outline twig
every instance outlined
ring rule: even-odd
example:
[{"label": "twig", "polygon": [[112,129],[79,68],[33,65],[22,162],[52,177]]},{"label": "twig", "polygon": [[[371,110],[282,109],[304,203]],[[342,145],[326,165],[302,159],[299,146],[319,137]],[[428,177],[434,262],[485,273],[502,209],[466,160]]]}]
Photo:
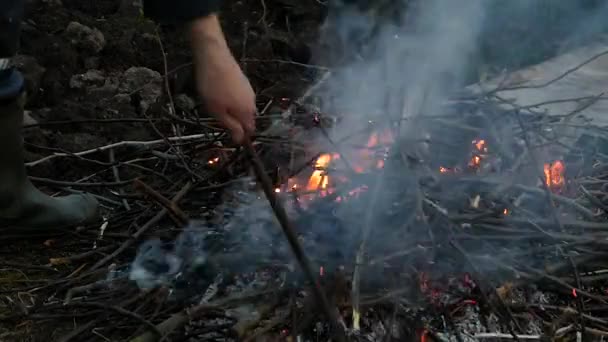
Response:
[{"label": "twig", "polygon": [[65,335],[58,340],[60,342],[68,342],[74,339],[87,330],[88,330],[98,323],[98,319],[94,319],[85,324],[79,326],[69,333]]},{"label": "twig", "polygon": [[135,187],[151,197],[160,204],[167,210],[180,222],[177,223],[183,226],[188,224],[189,220],[188,216],[184,213],[174,201],[169,200],[163,196],[151,187],[142,181],[136,178],[135,182]]},{"label": "twig", "polygon": [[510,334],[498,333],[478,333],[480,334],[476,334],[472,337],[479,340],[488,339],[509,339],[532,340],[541,340],[541,336],[539,335],[519,335],[519,334],[514,337],[514,336]]},{"label": "twig", "polygon": [[[112,167],[113,176],[114,176],[116,182],[120,182],[120,176],[117,165],[115,164],[116,162],[115,156],[114,149],[110,149],[109,154],[109,159],[110,163],[114,164]],[[126,208],[124,209],[128,211],[132,210],[126,198],[122,198],[122,202],[124,207]],[[119,188],[119,192],[122,196],[125,193],[123,188]]]},{"label": "twig", "polygon": [[90,302],[75,302],[69,305],[72,306],[76,306],[91,307],[114,311],[122,315],[130,317],[135,319],[149,327],[153,333],[159,335],[157,336],[162,336],[161,332],[157,328],[156,326],[138,314],[127,310],[117,306],[102,304],[104,303]]},{"label": "twig", "polygon": [[[168,210],[164,208],[159,212],[147,222],[138,230],[133,234],[131,238],[127,240],[117,249],[112,253],[101,260],[91,267],[90,271],[94,271],[116,257],[123,252],[137,241],[153,226],[167,215]],[[177,202],[181,200],[189,191],[192,187],[192,183],[188,181],[182,188],[172,199],[173,202]]]},{"label": "twig", "polygon": [[307,64],[288,60],[276,59],[263,59],[249,58],[245,58],[241,60],[244,62],[272,63],[276,63],[294,65],[306,68],[326,71],[330,69],[329,68],[324,66]]},{"label": "twig", "polygon": [[608,54],[608,49],[595,55],[572,68],[566,71],[557,77],[548,81],[547,82],[535,85],[519,86],[501,88],[497,88],[491,91],[489,94],[493,94],[497,92],[517,90],[526,89],[536,89],[545,87],[550,85],[564,78],[570,74],[581,68],[586,65],[601,57]]},{"label": "twig", "polygon": [[326,80],[331,76],[331,72],[327,71],[318,81],[305,92],[302,96],[292,103],[290,105],[281,115],[284,118],[289,118],[292,114],[292,112],[296,104],[299,104],[307,100],[317,89],[321,87]]},{"label": "twig", "polygon": [[324,292],[316,278],[310,262],[304,252],[300,244],[296,233],[288,217],[286,212],[275,193],[272,183],[265,171],[263,165],[250,141],[245,142],[245,148],[251,159],[254,170],[259,180],[269,202],[282,228],[295,256],[306,276],[311,283],[313,291],[320,305],[326,316],[330,321],[334,333],[339,341],[346,341],[345,332],[339,324],[339,320],[336,310],[330,306],[329,302]]},{"label": "twig", "polygon": [[[521,328],[513,316],[513,315],[502,299],[496,292],[496,290],[494,290],[497,300],[504,312],[498,312],[501,319],[506,313],[507,319],[511,322],[506,322],[506,326],[509,331],[511,337],[517,341],[519,341],[518,337],[510,323],[511,323],[515,326],[521,331]],[[471,267],[477,281],[478,282],[482,281],[482,279],[477,268],[469,256],[459,243],[453,238],[450,242],[453,247],[462,254],[463,258],[468,262]],[[487,296],[485,292],[486,289],[481,288],[481,293],[482,297],[487,304],[491,306],[494,306]]]},{"label": "twig", "polygon": [[[199,140],[207,138],[210,134],[206,133],[204,134],[197,134],[178,137],[175,136],[164,139],[160,139],[148,141],[123,141],[91,149],[73,153],[56,153],[25,164],[26,166],[30,167],[35,166],[53,159],[60,157],[68,157],[73,156],[78,157],[94,153],[127,146],[134,147],[149,147],[165,143],[167,140],[171,142],[186,142]],[[219,133],[212,133],[213,136],[221,134]]]},{"label": "twig", "polygon": [[[193,318],[199,316],[206,311],[220,308],[249,299],[272,293],[277,294],[277,290],[272,290],[268,291],[264,291],[239,295],[239,296],[224,298],[211,303],[206,303],[187,309],[181,311],[172,315],[168,318],[156,326],[156,330],[161,332],[163,336],[168,336],[170,333],[183,326]],[[158,336],[151,332],[147,331],[141,335],[131,340],[130,342],[154,342],[158,341]]]},{"label": "twig", "polygon": [[361,273],[360,269],[363,264],[364,266],[364,256],[368,239],[374,225],[373,221],[375,212],[375,207],[374,205],[377,201],[379,193],[383,183],[384,168],[376,178],[370,203],[372,204],[368,209],[366,213],[364,225],[362,229],[362,237],[357,251],[354,268],[353,275],[351,295],[353,315],[353,330],[358,331],[360,330],[360,273]]},{"label": "twig", "polygon": [[82,183],[75,181],[75,182],[52,180],[54,179],[43,178],[30,176],[28,177],[33,183],[38,183],[50,185],[54,185],[64,187],[102,187],[123,186],[131,183],[134,179],[127,180],[123,181],[109,182],[94,182]]}]

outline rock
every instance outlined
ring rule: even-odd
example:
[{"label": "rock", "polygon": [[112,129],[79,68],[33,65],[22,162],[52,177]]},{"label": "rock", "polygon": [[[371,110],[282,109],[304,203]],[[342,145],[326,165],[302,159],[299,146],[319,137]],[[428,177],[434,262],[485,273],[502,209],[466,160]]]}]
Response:
[{"label": "rock", "polygon": [[40,65],[34,57],[25,55],[18,55],[13,58],[13,63],[17,69],[19,69],[25,78],[26,90],[29,96],[33,97],[37,94],[40,89],[42,77],[45,73],[46,69]]},{"label": "rock", "polygon": [[90,57],[85,59],[84,64],[85,68],[90,69],[98,69],[100,64],[100,59],[101,58],[93,56],[95,57]]},{"label": "rock", "polygon": [[175,99],[175,103],[176,109],[181,109],[181,110],[190,112],[191,111],[196,107],[196,104],[194,100],[188,96],[184,94],[179,94]]},{"label": "rock", "polygon": [[100,86],[94,86],[87,89],[87,95],[95,98],[102,99],[106,99],[115,96],[118,92],[119,79],[120,75],[117,76],[111,75],[105,79],[104,85]]},{"label": "rock", "polygon": [[95,28],[91,28],[87,26],[81,24],[77,22],[70,22],[66,30],[66,35],[70,40],[72,44],[81,49],[91,52],[92,54],[96,54],[103,50],[106,44],[105,38],[102,32]]},{"label": "rock", "polygon": [[139,97],[139,110],[145,114],[151,104],[155,103],[162,94],[162,77],[159,72],[143,67],[131,67],[122,75],[118,91],[123,94],[136,95]]},{"label": "rock", "polygon": [[25,110],[23,114],[23,118],[22,125],[25,126],[35,125],[39,122],[32,117],[32,112],[28,110]]},{"label": "rock", "polygon": [[94,86],[102,86],[105,82],[106,78],[101,70],[90,70],[83,74],[73,75],[70,80],[69,84],[71,89],[83,89],[88,88]]},{"label": "rock", "polygon": [[118,12],[123,15],[132,16],[137,16],[141,14],[143,8],[142,1],[140,0],[121,0],[120,3]]}]

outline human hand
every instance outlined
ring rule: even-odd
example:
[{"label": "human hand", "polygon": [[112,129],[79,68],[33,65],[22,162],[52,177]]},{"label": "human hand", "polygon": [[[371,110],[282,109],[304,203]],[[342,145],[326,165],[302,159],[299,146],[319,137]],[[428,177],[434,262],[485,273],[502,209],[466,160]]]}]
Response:
[{"label": "human hand", "polygon": [[255,94],[249,82],[231,53],[226,43],[216,16],[198,19],[192,26],[192,40],[196,81],[198,90],[205,103],[207,110],[226,128],[230,131],[233,141],[239,144],[243,143],[248,136],[253,134],[255,130],[255,115],[256,111]]}]

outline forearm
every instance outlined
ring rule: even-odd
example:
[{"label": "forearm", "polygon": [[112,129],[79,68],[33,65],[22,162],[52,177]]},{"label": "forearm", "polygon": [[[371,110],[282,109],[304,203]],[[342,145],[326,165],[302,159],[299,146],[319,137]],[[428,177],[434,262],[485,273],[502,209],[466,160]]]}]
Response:
[{"label": "forearm", "polygon": [[226,57],[230,57],[230,52],[217,15],[213,14],[208,16],[197,19],[191,22],[189,30],[193,54],[196,60],[204,60],[210,54],[216,54],[223,55]]},{"label": "forearm", "polygon": [[208,16],[219,11],[220,6],[222,2],[221,0],[143,0],[144,10],[144,14],[154,20],[160,23],[179,24],[186,24],[196,19]]}]

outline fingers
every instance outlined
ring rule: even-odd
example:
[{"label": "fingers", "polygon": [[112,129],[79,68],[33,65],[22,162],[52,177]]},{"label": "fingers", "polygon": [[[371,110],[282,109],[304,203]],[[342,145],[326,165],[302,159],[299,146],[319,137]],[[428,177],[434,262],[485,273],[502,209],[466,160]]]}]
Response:
[{"label": "fingers", "polygon": [[252,109],[248,109],[247,111],[243,111],[239,112],[239,114],[234,115],[236,120],[241,123],[243,129],[247,135],[253,135],[255,131],[255,107]]},{"label": "fingers", "polygon": [[237,144],[243,144],[245,136],[245,131],[241,123],[236,119],[230,115],[226,113],[220,115],[216,115],[216,117],[223,126],[230,131],[232,140]]}]

